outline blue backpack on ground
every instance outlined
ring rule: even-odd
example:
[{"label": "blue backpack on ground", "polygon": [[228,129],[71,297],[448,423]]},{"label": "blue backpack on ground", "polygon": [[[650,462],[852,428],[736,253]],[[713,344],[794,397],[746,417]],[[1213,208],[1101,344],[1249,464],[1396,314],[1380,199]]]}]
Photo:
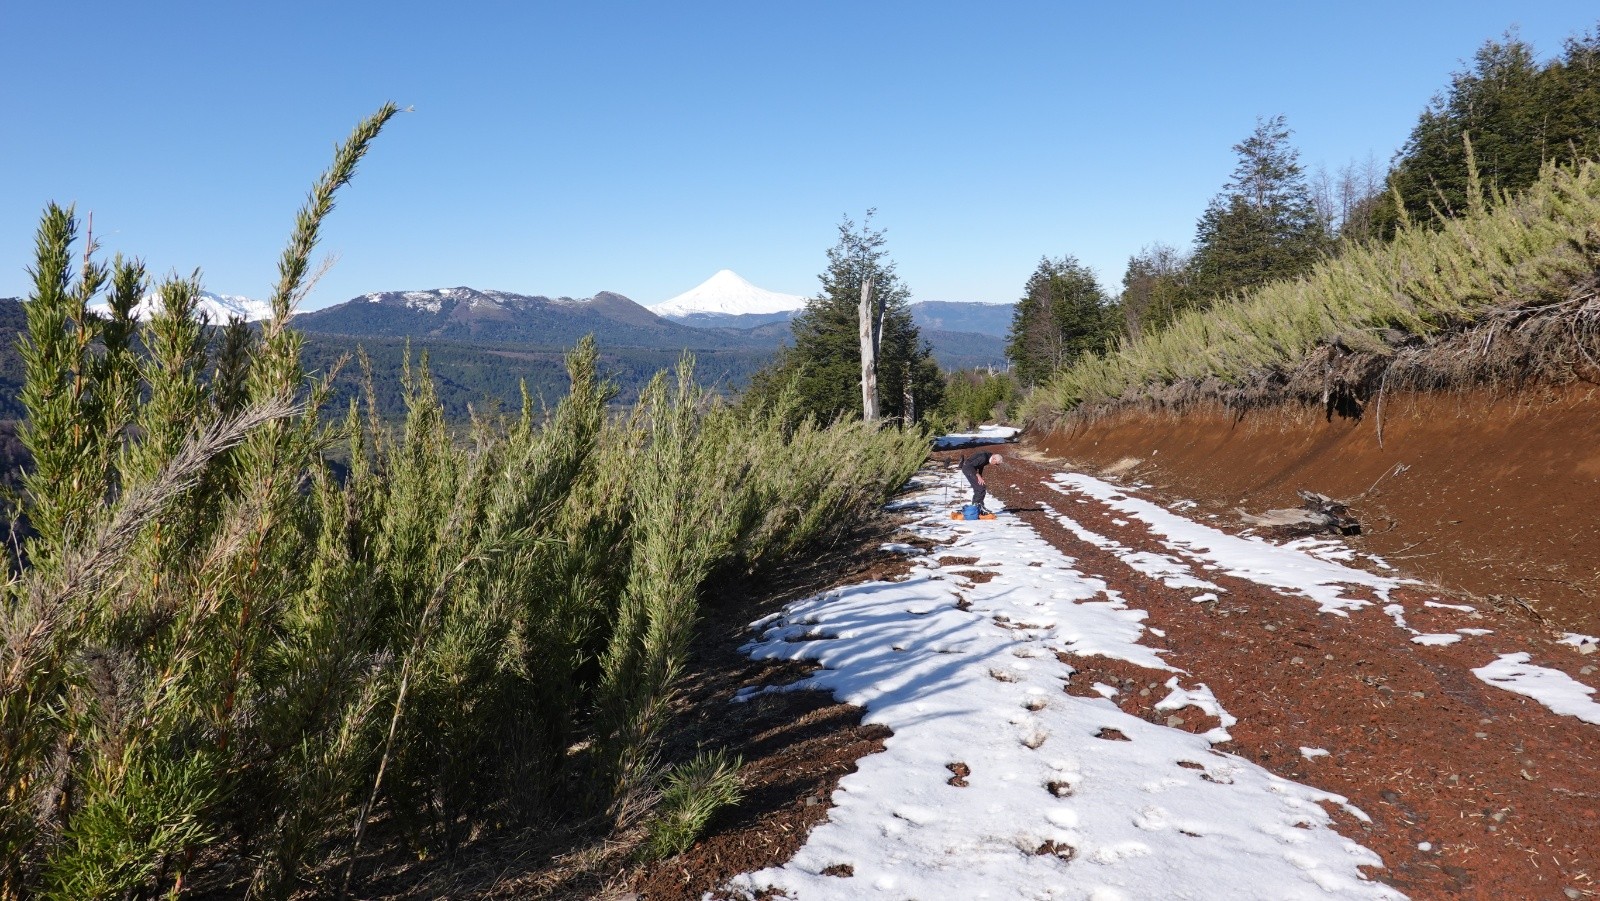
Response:
[{"label": "blue backpack on ground", "polygon": [[963,506],[962,511],[962,519],[972,521],[978,520],[981,511],[978,505],[974,504],[968,504]]}]

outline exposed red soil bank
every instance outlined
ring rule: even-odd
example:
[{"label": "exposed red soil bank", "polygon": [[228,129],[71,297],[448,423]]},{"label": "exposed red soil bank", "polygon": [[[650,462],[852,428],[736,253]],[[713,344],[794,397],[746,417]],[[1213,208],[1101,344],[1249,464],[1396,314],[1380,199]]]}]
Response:
[{"label": "exposed red soil bank", "polygon": [[1194,500],[1216,512],[1300,506],[1295,490],[1304,488],[1349,501],[1365,532],[1351,542],[1386,558],[1399,569],[1427,581],[1520,607],[1512,598],[1523,600],[1555,626],[1591,634],[1600,633],[1600,388],[1583,386],[1506,395],[1478,392],[1390,395],[1360,419],[1326,419],[1316,410],[1282,408],[1242,413],[1212,407],[1183,413],[1131,411],[1074,421],[1026,441],[1031,450],[1089,472],[1110,470]]}]

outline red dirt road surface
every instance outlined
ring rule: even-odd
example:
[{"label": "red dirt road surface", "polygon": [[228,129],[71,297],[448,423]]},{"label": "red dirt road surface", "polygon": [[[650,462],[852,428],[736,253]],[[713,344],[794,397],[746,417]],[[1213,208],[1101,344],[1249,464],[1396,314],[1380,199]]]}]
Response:
[{"label": "red dirt road surface", "polygon": [[[1600,686],[1600,657],[1559,641],[1564,632],[1600,634],[1600,392],[1581,386],[1507,398],[1486,393],[1392,397],[1360,420],[1326,420],[1313,412],[1123,412],[1006,447],[1006,463],[987,472],[992,494],[1054,545],[1148,616],[1143,644],[1165,648],[1164,660],[1207,685],[1237,722],[1219,749],[1244,757],[1286,778],[1340,794],[1371,817],[1369,824],[1329,806],[1340,832],[1380,854],[1386,866],[1369,874],[1416,899],[1600,899],[1600,726],[1553,712],[1537,701],[1486,683],[1472,670],[1517,652],[1590,688]],[[725,704],[731,689],[774,681],[735,650],[750,634],[739,625],[775,609],[770,602],[718,616],[718,648],[698,661],[720,703],[716,729],[745,754],[752,797],[714,822],[709,836],[685,854],[634,872],[615,897],[643,900],[698,898],[733,873],[786,862],[827,807],[828,793],[853,754],[871,753],[884,736],[861,734],[855,715],[819,696],[794,711]],[[1203,576],[1224,589],[1214,601],[1197,601],[1202,589],[1172,588],[1068,530],[1039,502],[1132,552],[1172,553],[1138,518],[1054,481],[1066,470],[1087,473],[1198,522],[1236,534],[1250,527],[1240,514],[1297,506],[1300,487],[1348,501],[1364,532],[1345,543],[1420,581],[1391,592],[1411,630],[1438,634],[1483,630],[1451,645],[1420,645],[1379,603],[1338,616],[1299,596],[1208,569]],[[1097,656],[1062,655],[1074,671],[1065,690],[1089,695],[1095,682],[1115,686],[1123,710],[1164,725],[1202,733],[1219,723],[1193,709],[1156,712],[1168,674]],[[835,584],[894,576],[869,542],[856,552],[855,570],[834,572]],[[780,722],[797,714],[795,739],[788,742]],[[936,463],[952,465],[962,452],[935,454]]]},{"label": "red dirt road surface", "polygon": [[[1481,606],[1474,612],[1426,605],[1426,601],[1463,602],[1428,586],[1401,587],[1390,598],[1405,607],[1408,625],[1422,632],[1448,633],[1463,627],[1494,631],[1450,646],[1419,646],[1377,604],[1342,616],[1320,612],[1315,604],[1236,577],[1207,572],[1205,576],[1227,590],[1216,601],[1196,602],[1197,589],[1174,589],[1133,569],[1112,553],[1076,538],[1039,507],[1041,500],[1087,528],[1135,551],[1168,552],[1148,529],[1091,497],[1049,487],[1058,468],[1014,455],[987,475],[995,494],[1057,547],[1149,614],[1147,644],[1167,647],[1165,659],[1207,685],[1238,722],[1224,748],[1288,778],[1344,795],[1373,818],[1369,825],[1340,814],[1341,832],[1381,854],[1387,868],[1372,875],[1415,898],[1600,898],[1600,727],[1553,713],[1538,702],[1487,684],[1470,672],[1505,653],[1530,652],[1533,664],[1558,669],[1593,687],[1600,656],[1583,656],[1546,626],[1514,611]],[[1074,684],[1160,685],[1166,675],[1102,659],[1071,656]],[[1123,708],[1164,724],[1168,716],[1152,710],[1161,693],[1121,692]],[[1216,724],[1191,712],[1180,728],[1203,731]],[[1308,760],[1301,747],[1325,748],[1330,754]],[[1130,495],[1160,500],[1134,489]]]}]

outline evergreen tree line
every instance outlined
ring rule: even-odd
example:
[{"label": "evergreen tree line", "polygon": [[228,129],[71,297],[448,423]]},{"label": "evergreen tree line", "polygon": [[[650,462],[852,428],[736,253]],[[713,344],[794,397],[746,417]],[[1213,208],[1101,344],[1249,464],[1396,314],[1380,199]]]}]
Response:
[{"label": "evergreen tree line", "polygon": [[1392,165],[1382,190],[1370,204],[1371,232],[1390,238],[1403,220],[1434,224],[1442,217],[1458,216],[1504,192],[1519,193],[1537,181],[1544,165],[1600,157],[1600,26],[1596,30],[1566,39],[1559,55],[1540,63],[1535,48],[1511,32],[1481,45],[1467,68],[1453,74],[1448,88],[1429,103]]},{"label": "evergreen tree line", "polygon": [[1332,249],[1335,239],[1314,198],[1283,116],[1258,121],[1252,134],[1234,147],[1238,159],[1233,176],[1198,219],[1193,249],[1187,253],[1162,244],[1148,246],[1130,258],[1120,295],[1110,296],[1088,268],[1071,255],[1042,259],[1024,287],[1008,337],[1008,355],[1022,384],[1035,385],[1082,358],[1103,353],[1120,340],[1134,340],[1168,325],[1183,311],[1206,308],[1219,300],[1268,282],[1303,274]]},{"label": "evergreen tree line", "polygon": [[1023,384],[1035,384],[1084,355],[1103,353],[1120,340],[1136,341],[1162,331],[1187,311],[1201,311],[1275,281],[1305,276],[1319,262],[1370,240],[1391,240],[1407,222],[1438,229],[1448,220],[1535,185],[1544,166],[1600,156],[1600,29],[1567,39],[1559,55],[1540,63],[1534,48],[1511,33],[1481,45],[1468,68],[1453,74],[1448,88],[1429,103],[1408,139],[1386,170],[1373,160],[1346,165],[1335,174],[1320,170],[1308,177],[1290,140],[1292,134],[1283,115],[1260,119],[1252,134],[1233,147],[1238,161],[1231,179],[1201,213],[1189,249],[1154,242],[1130,257],[1118,294],[1114,296],[1096,284],[1092,273],[1072,256],[1043,259],[1025,286],[1008,341],[1008,353]]},{"label": "evergreen tree line", "polygon": [[[389,105],[359,127],[314,189],[281,260],[272,318],[260,331],[231,327],[213,353],[195,313],[199,277],[162,283],[164,311],[142,325],[130,313],[149,282],[138,262],[80,254],[74,215],[52,205],[41,222],[25,336],[22,440],[35,460],[22,492],[35,533],[22,548],[23,568],[0,592],[0,898],[176,897],[202,890],[280,899],[305,890],[340,897],[368,874],[359,864],[378,846],[437,856],[483,830],[586,820],[604,829],[649,825],[655,854],[681,848],[710,805],[733,797],[727,758],[705,757],[689,772],[662,772],[655,741],[673,706],[703,585],[721,573],[754,571],[836,535],[874,510],[925,458],[924,434],[843,420],[820,426],[790,389],[761,409],[734,410],[695,383],[690,362],[658,375],[623,416],[608,412],[617,388],[597,375],[597,349],[587,340],[566,358],[570,391],[547,415],[526,394],[520,415],[476,417],[466,434],[450,429],[425,361],[404,373],[405,422],[386,426],[372,398],[350,402],[341,418],[324,416],[332,375],[307,379],[300,336],[287,327],[323,217],[394,109]],[[111,314],[98,317],[88,305],[104,295]]]}]

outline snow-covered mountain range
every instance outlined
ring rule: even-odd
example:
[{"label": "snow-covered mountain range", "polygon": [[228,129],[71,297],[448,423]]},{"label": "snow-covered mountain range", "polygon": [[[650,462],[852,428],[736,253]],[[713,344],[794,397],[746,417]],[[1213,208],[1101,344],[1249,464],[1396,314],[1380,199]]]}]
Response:
[{"label": "snow-covered mountain range", "polygon": [[[256,321],[271,318],[270,302],[237,295],[228,295],[202,291],[196,308],[213,325],[223,325],[233,316],[239,316],[248,321]],[[149,320],[162,306],[160,293],[154,291],[146,294],[134,308],[134,316],[140,320]],[[109,314],[109,306],[104,301],[90,305],[92,309],[101,314]]]},{"label": "snow-covered mountain range", "polygon": [[602,345],[678,349],[687,347],[706,349],[750,345],[747,339],[710,330],[696,329],[658,317],[623,295],[603,291],[590,298],[551,297],[463,287],[364,294],[347,302],[296,315],[295,328],[310,332],[362,336],[433,338],[460,341],[566,346],[591,333]]},{"label": "snow-covered mountain range", "polygon": [[[339,304],[295,314],[295,326],[304,332],[360,337],[409,338],[565,347],[590,333],[606,347],[755,351],[776,347],[791,340],[790,319],[804,309],[808,298],[760,288],[725,268],[687,292],[647,308],[619,294],[603,291],[590,298],[551,297],[465,287],[368,293]],[[1011,304],[927,301],[911,304],[910,313],[942,364],[951,368],[1004,363],[1004,344],[1014,309]],[[234,314],[253,322],[271,317],[269,303],[240,296],[203,292],[198,307],[212,325],[222,325]],[[135,310],[140,319],[147,319],[161,306],[158,293],[150,293]],[[106,313],[104,302],[95,308]]]}]

